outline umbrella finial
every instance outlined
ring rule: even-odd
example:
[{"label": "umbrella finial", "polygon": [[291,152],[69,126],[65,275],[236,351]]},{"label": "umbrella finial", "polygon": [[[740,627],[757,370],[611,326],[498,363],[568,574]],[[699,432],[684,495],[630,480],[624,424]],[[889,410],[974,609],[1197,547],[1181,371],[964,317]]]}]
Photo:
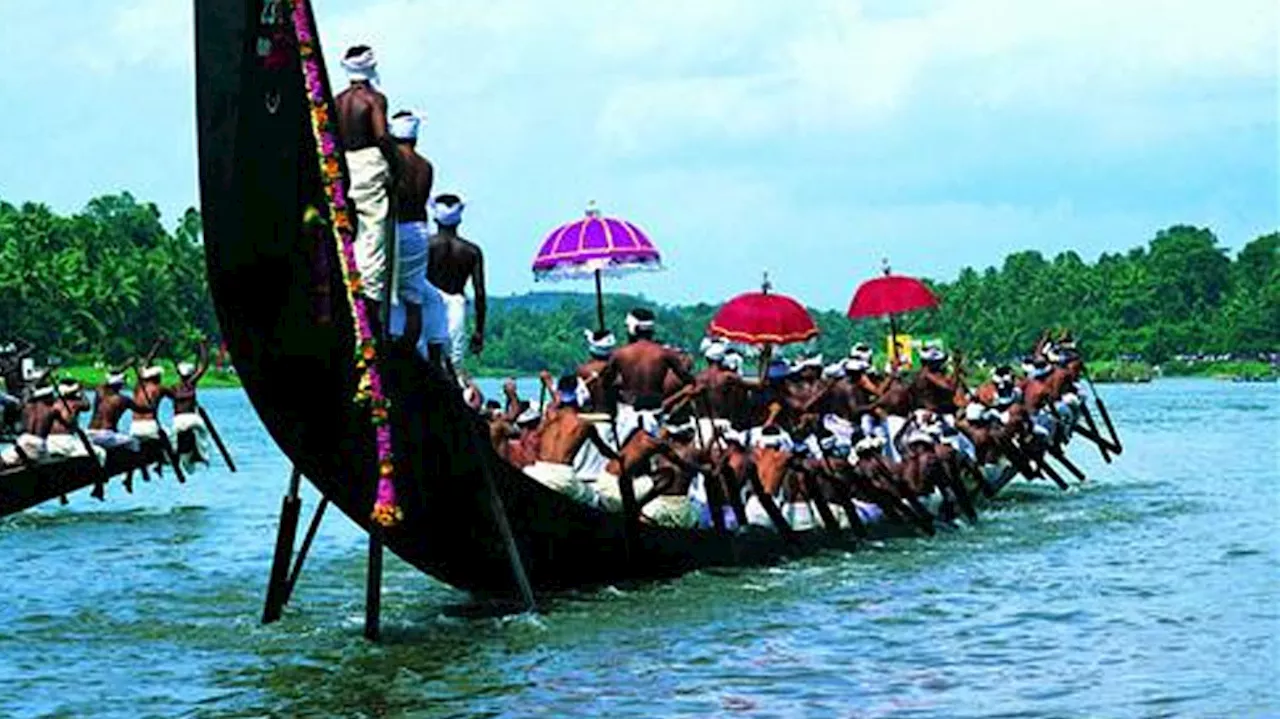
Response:
[{"label": "umbrella finial", "polygon": [[587,205],[586,212],[586,216],[590,218],[597,218],[601,216],[601,213],[595,200],[590,200]]},{"label": "umbrella finial", "polygon": [[762,289],[762,294],[768,294],[771,289],[772,289],[772,285],[769,280],[768,272],[767,270],[763,272]]},{"label": "umbrella finial", "polygon": [[882,271],[885,276],[891,275],[891,270],[888,257],[882,257]]}]

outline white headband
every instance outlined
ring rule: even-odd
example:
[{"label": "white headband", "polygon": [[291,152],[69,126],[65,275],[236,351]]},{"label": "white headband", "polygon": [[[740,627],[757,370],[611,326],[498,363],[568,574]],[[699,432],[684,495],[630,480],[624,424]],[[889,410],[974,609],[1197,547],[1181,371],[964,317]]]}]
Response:
[{"label": "white headband", "polygon": [[735,351],[728,351],[725,355],[723,362],[724,367],[730,371],[735,372],[740,371],[742,364],[742,356]]},{"label": "white headband", "polygon": [[616,338],[611,332],[607,333],[601,338],[597,339],[592,330],[584,330],[584,334],[588,344],[590,353],[599,356],[606,356],[616,345]]},{"label": "white headband", "polygon": [[58,391],[62,394],[73,394],[81,390],[81,386],[78,382],[65,380],[58,383]]},{"label": "white headband", "polygon": [[638,331],[642,331],[653,330],[655,326],[655,320],[641,320],[630,313],[626,317],[626,324],[629,334],[634,334]]},{"label": "white headband", "polygon": [[373,49],[369,48],[359,55],[343,58],[341,64],[351,81],[364,81],[372,83],[377,83],[379,79],[377,71],[377,60]]},{"label": "white headband", "polygon": [[106,385],[123,385],[126,381],[124,373],[116,373],[108,372],[106,375]]},{"label": "white headband", "polygon": [[411,114],[390,118],[389,131],[392,137],[401,140],[417,140],[419,129],[423,118],[417,113],[409,113]]},{"label": "white headband", "polygon": [[177,372],[180,376],[185,377],[192,375],[195,371],[195,367],[192,363],[186,362],[181,362],[176,367]]},{"label": "white headband", "polygon": [[153,366],[142,369],[139,374],[142,379],[158,379],[162,376],[164,371],[162,367],[158,366]]},{"label": "white headband", "polygon": [[440,202],[439,201],[440,194],[431,204],[431,210],[435,217],[438,224],[446,226],[454,226],[460,224],[463,211],[466,205],[465,201],[461,195],[453,194],[457,199],[457,203],[452,205]]},{"label": "white headband", "polygon": [[37,399],[45,399],[53,396],[53,386],[45,386],[35,389],[32,393],[32,398]]},{"label": "white headband", "polygon": [[725,358],[727,351],[726,345],[722,342],[708,338],[704,338],[702,342],[701,347],[705,359],[711,362],[720,362]]}]

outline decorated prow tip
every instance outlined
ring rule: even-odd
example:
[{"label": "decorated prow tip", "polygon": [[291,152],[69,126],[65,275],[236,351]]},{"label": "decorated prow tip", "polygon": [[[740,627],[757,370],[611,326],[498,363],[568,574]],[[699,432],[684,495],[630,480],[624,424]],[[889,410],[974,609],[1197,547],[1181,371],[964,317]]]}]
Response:
[{"label": "decorated prow tip", "polygon": [[601,216],[601,212],[595,200],[590,200],[587,204],[585,212],[585,216],[589,218],[598,218]]}]

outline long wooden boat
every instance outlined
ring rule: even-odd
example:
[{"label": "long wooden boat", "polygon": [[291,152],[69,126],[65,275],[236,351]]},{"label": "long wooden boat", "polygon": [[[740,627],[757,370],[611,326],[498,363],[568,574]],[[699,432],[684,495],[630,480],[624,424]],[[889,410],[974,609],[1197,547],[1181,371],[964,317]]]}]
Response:
[{"label": "long wooden boat", "polygon": [[[29,466],[8,469],[0,473],[0,518],[23,511],[42,503],[77,492],[93,485],[103,477],[95,466],[96,460],[88,457],[78,457],[57,461],[36,463]],[[120,448],[108,449],[103,469],[107,478],[116,478],[133,471],[167,462],[162,443],[150,441],[142,444],[139,450]]]},{"label": "long wooden boat", "polygon": [[[295,3],[269,0],[196,0],[197,61],[200,175],[208,275],[220,325],[245,390],[269,433],[303,475],[353,521],[369,531],[376,483],[376,448],[367,410],[354,402],[356,375],[352,317],[331,236],[303,220],[327,209],[315,159],[316,147],[289,16]],[[629,547],[623,517],[581,505],[531,479],[491,450],[483,423],[439,371],[414,356],[384,357],[380,368],[393,404],[391,416],[402,522],[382,534],[384,544],[407,563],[457,588],[504,595],[515,590],[504,542],[495,521],[482,472],[489,466],[532,586],[544,590],[671,576],[708,566],[765,563],[800,552],[853,545],[856,540],[820,529],[802,532],[790,544],[773,531],[756,528],[735,534],[640,525]],[[907,528],[883,523],[873,529],[875,537],[908,534]]]}]

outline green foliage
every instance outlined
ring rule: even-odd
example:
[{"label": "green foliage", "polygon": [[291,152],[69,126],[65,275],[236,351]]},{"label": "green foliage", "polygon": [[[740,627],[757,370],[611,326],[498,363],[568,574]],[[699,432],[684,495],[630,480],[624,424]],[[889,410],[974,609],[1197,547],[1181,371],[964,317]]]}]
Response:
[{"label": "green foliage", "polygon": [[173,351],[190,352],[200,337],[217,335],[217,325],[206,281],[198,212],[189,209],[173,232],[165,231],[155,205],[137,203],[129,193],[93,199],[80,214],[57,216],[45,205],[28,203],[18,207],[0,201],[0,339],[24,338],[45,352],[66,357],[104,358],[114,362],[144,352],[155,337],[168,335]]}]

